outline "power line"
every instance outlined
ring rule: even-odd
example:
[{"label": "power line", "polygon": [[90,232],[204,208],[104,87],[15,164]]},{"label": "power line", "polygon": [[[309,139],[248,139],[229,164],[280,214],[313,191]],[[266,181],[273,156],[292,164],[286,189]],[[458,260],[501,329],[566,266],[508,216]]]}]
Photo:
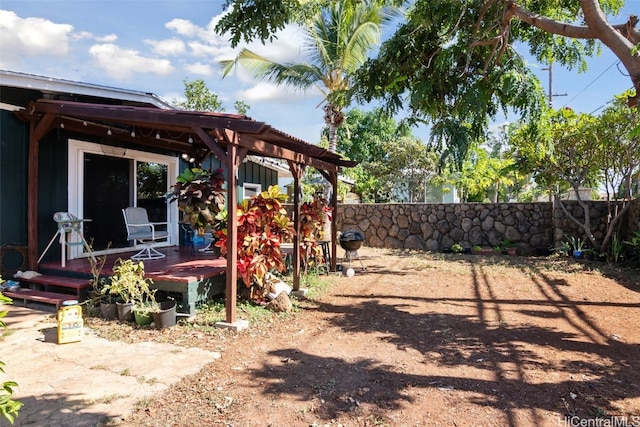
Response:
[{"label": "power line", "polygon": [[611,68],[615,65],[619,63],[621,61],[614,61],[614,63],[613,63],[602,72],[595,78],[584,88],[572,98],[563,105],[563,107],[565,107],[575,99],[587,89],[601,77]]}]

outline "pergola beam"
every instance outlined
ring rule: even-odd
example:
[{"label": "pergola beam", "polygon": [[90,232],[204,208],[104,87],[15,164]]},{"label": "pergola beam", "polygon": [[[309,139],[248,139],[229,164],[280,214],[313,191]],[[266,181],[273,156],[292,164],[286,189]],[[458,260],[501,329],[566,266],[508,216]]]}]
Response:
[{"label": "pergola beam", "polygon": [[[294,177],[295,185],[294,208],[296,234],[294,238],[294,289],[299,290],[300,258],[300,183],[305,166],[311,166],[318,170],[331,182],[334,189],[331,204],[335,211],[337,204],[337,175],[340,167],[350,167],[356,164],[324,149],[283,133],[262,122],[257,122],[246,116],[223,113],[198,112],[114,105],[91,104],[65,101],[39,100],[29,104],[26,110],[15,113],[23,120],[30,122],[28,170],[29,169],[27,222],[28,234],[28,264],[30,269],[37,270],[38,228],[38,181],[39,147],[41,139],[55,127],[55,123],[65,124],[65,129],[82,134],[104,136],[110,128],[113,132],[109,140],[148,145],[155,148],[197,153],[208,148],[226,167],[228,224],[226,290],[226,320],[230,325],[236,323],[237,273],[237,217],[236,212],[238,200],[237,187],[238,171],[244,157],[249,154],[286,160]],[[335,214],[332,220],[332,270],[335,271],[336,261]],[[191,143],[191,133],[199,138]],[[138,130],[135,136],[131,136],[131,130]]]}]

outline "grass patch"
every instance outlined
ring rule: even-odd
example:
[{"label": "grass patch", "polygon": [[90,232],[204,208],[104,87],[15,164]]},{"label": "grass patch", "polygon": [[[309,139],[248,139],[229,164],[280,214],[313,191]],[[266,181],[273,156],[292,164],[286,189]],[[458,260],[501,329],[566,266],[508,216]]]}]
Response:
[{"label": "grass patch", "polygon": [[157,378],[147,378],[144,376],[138,376],[136,379],[138,383],[143,384],[153,385],[157,383],[158,382]]},{"label": "grass patch", "polygon": [[104,365],[94,365],[89,368],[91,370],[109,370],[109,367]]},{"label": "grass patch", "polygon": [[86,401],[86,405],[101,404],[108,404],[112,403],[116,400],[126,398],[129,396],[127,395],[111,394],[109,395],[95,399]]},{"label": "grass patch", "polygon": [[329,276],[323,276],[317,271],[310,270],[307,274],[301,275],[300,280],[300,284],[301,288],[308,288],[307,297],[309,299],[315,299],[330,289],[333,285],[332,281],[329,280]]}]

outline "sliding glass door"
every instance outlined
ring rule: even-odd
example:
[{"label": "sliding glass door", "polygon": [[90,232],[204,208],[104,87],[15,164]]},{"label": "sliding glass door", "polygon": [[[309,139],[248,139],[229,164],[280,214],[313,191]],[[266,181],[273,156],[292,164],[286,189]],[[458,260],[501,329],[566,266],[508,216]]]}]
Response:
[{"label": "sliding glass door", "polygon": [[[169,222],[170,244],[177,241],[177,207],[166,202],[165,196],[177,173],[177,158],[121,148],[116,152],[113,148],[77,140],[69,140],[69,211],[79,217],[92,220],[84,223],[84,236],[96,253],[115,252],[130,250],[132,243],[127,241],[122,209],[129,206],[137,206],[146,208],[151,222]],[[72,247],[69,256],[73,258],[85,255],[82,247]]]}]

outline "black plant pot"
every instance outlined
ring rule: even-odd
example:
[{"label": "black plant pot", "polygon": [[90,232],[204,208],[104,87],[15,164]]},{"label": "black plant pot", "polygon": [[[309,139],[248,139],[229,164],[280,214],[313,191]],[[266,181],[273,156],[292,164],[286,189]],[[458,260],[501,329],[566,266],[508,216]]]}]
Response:
[{"label": "black plant pot", "polygon": [[121,321],[127,321],[129,322],[134,320],[132,308],[133,308],[133,303],[123,303],[117,302],[116,304],[117,308],[117,312],[118,318]]},{"label": "black plant pot", "polygon": [[153,317],[156,328],[161,329],[174,326],[176,325],[176,301],[164,301],[159,303],[159,311],[153,313]]}]

